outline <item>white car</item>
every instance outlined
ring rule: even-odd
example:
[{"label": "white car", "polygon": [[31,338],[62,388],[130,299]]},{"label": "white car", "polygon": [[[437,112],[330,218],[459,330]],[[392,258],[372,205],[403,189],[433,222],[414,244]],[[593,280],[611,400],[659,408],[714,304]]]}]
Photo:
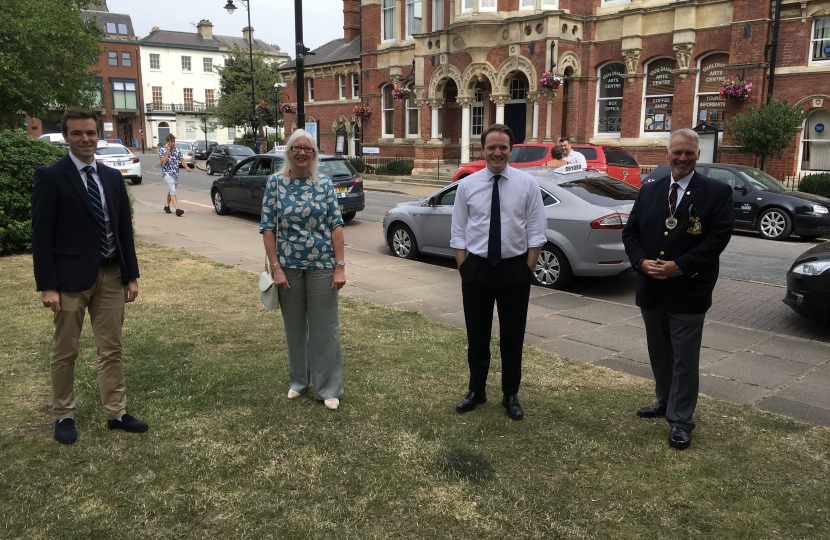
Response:
[{"label": "white car", "polygon": [[39,137],[39,139],[44,140],[48,142],[55,143],[65,143],[65,139],[61,133],[47,133],[49,134],[44,134]]},{"label": "white car", "polygon": [[[193,147],[191,142],[185,141],[178,141],[178,139],[175,143],[176,148],[180,150],[182,154],[182,158],[187,165],[192,168],[195,167],[195,155]],[[178,165],[181,167],[181,164]]]},{"label": "white car", "polygon": [[119,170],[125,179],[130,179],[132,184],[135,185],[142,183],[142,176],[140,160],[128,149],[120,144],[103,141],[99,141],[95,156],[97,162]]}]

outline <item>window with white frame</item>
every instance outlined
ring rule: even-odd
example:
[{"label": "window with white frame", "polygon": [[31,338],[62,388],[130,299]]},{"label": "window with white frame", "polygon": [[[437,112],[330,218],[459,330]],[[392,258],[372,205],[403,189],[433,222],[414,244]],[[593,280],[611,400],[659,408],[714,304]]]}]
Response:
[{"label": "window with white frame", "polygon": [[479,9],[482,12],[488,12],[496,10],[496,0],[480,0]]},{"label": "window with white frame", "polygon": [[419,136],[419,127],[420,109],[415,102],[415,97],[414,84],[410,84],[407,88],[409,92],[409,97],[406,101],[407,137],[413,138]]},{"label": "window with white frame", "polygon": [[484,101],[484,91],[478,88],[475,92],[475,102],[472,103],[471,108],[471,136],[480,136],[483,131],[484,109],[483,103]]},{"label": "window with white frame", "polygon": [[631,0],[602,0],[601,5],[601,7],[615,6],[620,5],[626,5],[631,3]]},{"label": "window with white frame", "polygon": [[382,89],[382,131],[383,137],[394,138],[394,100],[392,96],[393,85],[387,83]]},{"label": "window with white frame", "polygon": [[830,17],[814,19],[810,47],[811,47],[810,58],[810,63],[821,63],[830,62]]},{"label": "window with white frame", "polygon": [[228,140],[232,142],[236,137],[236,128],[234,127],[228,127],[227,130],[227,136]]},{"label": "window with white frame", "polygon": [[342,74],[338,75],[338,79],[339,97],[340,100],[346,100],[346,75]]},{"label": "window with white frame", "polygon": [[307,81],[307,90],[308,100],[306,101],[313,102],[314,100],[314,79],[312,78],[308,78]]},{"label": "window with white frame", "polygon": [[535,9],[536,4],[536,0],[521,0],[520,3],[519,9],[522,10],[530,10]]},{"label": "window with white frame", "polygon": [[597,120],[596,131],[597,135],[609,134],[613,136],[619,135],[621,131],[622,108],[624,89],[622,76],[625,72],[625,66],[621,63],[610,63],[600,68],[599,73],[597,105]]},{"label": "window with white frame", "polygon": [[406,31],[407,39],[411,39],[414,34],[418,34],[422,32],[422,22],[423,18],[422,9],[422,0],[406,0]]},{"label": "window with white frame", "polygon": [[432,31],[438,31],[444,29],[444,0],[433,0],[432,5]]},{"label": "window with white frame", "polygon": [[185,138],[190,141],[195,140],[196,136],[196,121],[185,121]]},{"label": "window with white frame", "polygon": [[205,108],[210,109],[214,107],[215,103],[215,93],[214,89],[205,89]]},{"label": "window with white frame", "polygon": [[463,0],[462,9],[462,13],[469,13],[473,11],[474,4],[474,0]]},{"label": "window with white frame", "polygon": [[150,53],[149,57],[150,61],[150,69],[160,69],[160,54]]},{"label": "window with white frame", "polygon": [[189,56],[181,56],[181,57],[182,70],[187,72],[191,71],[191,57]]},{"label": "window with white frame", "polygon": [[351,77],[352,95],[352,99],[358,99],[360,91],[359,90],[359,73],[353,73],[349,76]]},{"label": "window with white frame", "polygon": [[183,95],[184,107],[186,111],[193,111],[194,99],[193,88],[183,88]]},{"label": "window with white frame", "polygon": [[830,129],[826,129],[830,124],[830,112],[825,109],[814,109],[805,120],[802,136],[802,153],[801,170],[830,171]]},{"label": "window with white frame", "polygon": [[382,26],[381,30],[382,40],[386,42],[395,40],[395,8],[396,0],[382,0],[381,9],[381,20]]},{"label": "window with white frame", "polygon": [[553,10],[558,9],[558,0],[541,0],[541,5],[542,9],[544,9]]},{"label": "window with white frame", "polygon": [[511,100],[525,99],[526,95],[526,88],[524,82],[517,78],[513,78],[515,79],[511,79],[509,87],[510,89]]},{"label": "window with white frame", "polygon": [[723,128],[722,113],[725,109],[725,103],[720,95],[719,91],[726,77],[729,60],[729,53],[717,53],[702,58],[699,62],[699,72],[697,80],[698,85],[697,94],[697,120],[695,124],[708,122],[717,123]]},{"label": "window with white frame", "polygon": [[162,110],[163,99],[162,95],[163,87],[159,86],[151,86],[152,94],[153,110]]},{"label": "window with white frame", "polygon": [[659,58],[649,63],[646,68],[646,87],[643,110],[643,131],[647,133],[669,133],[672,129],[672,110],[674,86],[675,82],[673,71],[676,65],[675,59],[665,58]]},{"label": "window with white frame", "polygon": [[213,59],[209,57],[203,57],[203,71],[207,73],[208,72],[212,72],[213,70]]}]

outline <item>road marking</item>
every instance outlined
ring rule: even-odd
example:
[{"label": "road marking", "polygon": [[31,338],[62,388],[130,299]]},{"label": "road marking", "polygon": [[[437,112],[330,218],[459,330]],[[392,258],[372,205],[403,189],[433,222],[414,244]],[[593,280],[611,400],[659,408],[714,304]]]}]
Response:
[{"label": "road marking", "polygon": [[178,201],[181,203],[185,203],[192,204],[207,208],[214,208],[213,205],[207,205],[190,201],[186,200],[182,200]]}]

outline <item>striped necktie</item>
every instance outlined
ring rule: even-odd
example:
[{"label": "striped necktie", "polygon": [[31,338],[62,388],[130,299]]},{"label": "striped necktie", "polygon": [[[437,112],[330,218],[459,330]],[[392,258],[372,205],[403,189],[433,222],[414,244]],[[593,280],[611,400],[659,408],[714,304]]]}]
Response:
[{"label": "striped necktie", "polygon": [[679,184],[675,182],[676,183],[672,183],[670,196],[669,197],[669,204],[668,208],[669,216],[674,216],[676,209],[677,203],[677,199]]},{"label": "striped necktie", "polygon": [[99,250],[101,259],[107,257],[109,250],[109,244],[107,239],[105,219],[102,200],[97,184],[92,175],[94,168],[91,166],[87,166],[82,169],[86,174],[86,179],[87,191],[90,197],[96,218],[98,222],[100,245]]},{"label": "striped necktie", "polygon": [[490,223],[488,243],[488,260],[492,266],[496,266],[501,260],[501,229],[500,206],[500,198],[498,186],[501,175],[493,175],[493,187],[491,203]]}]

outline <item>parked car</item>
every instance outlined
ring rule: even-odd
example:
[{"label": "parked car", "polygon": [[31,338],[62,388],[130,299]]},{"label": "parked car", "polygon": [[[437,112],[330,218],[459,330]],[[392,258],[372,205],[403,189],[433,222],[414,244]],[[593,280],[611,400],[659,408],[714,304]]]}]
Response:
[{"label": "parked car", "polygon": [[125,179],[130,179],[132,184],[135,185],[142,183],[142,176],[140,160],[128,149],[122,145],[99,140],[95,154],[95,158],[97,162],[119,170]]},{"label": "parked car", "polygon": [[39,139],[44,140],[48,142],[55,143],[66,143],[62,133],[47,133],[49,134],[44,134],[39,137]]},{"label": "parked car", "polygon": [[[284,160],[284,153],[276,152],[247,158],[225,175],[213,181],[211,189],[211,197],[217,214],[224,215],[232,211],[241,211],[260,215],[265,186],[269,177],[280,169]],[[348,221],[354,218],[357,212],[363,210],[365,206],[362,177],[352,166],[347,159],[341,156],[320,155],[319,173],[329,176],[332,179],[344,221]]]},{"label": "parked car", "polygon": [[[572,148],[585,156],[588,168],[604,173],[640,188],[640,169],[635,159],[622,147],[601,145],[583,144],[573,144]],[[551,149],[557,144],[549,143],[521,143],[514,145],[509,161],[512,167],[520,168],[545,165],[552,158]],[[478,160],[462,165],[454,174],[452,181],[456,181],[484,168],[486,164],[484,160]]]},{"label": "parked car", "polygon": [[[793,233],[804,239],[814,239],[830,233],[830,199],[790,189],[762,170],[746,166],[721,164],[699,164],[695,167],[697,172],[728,184],[733,188],[733,197],[735,212],[735,227],[738,228],[758,231],[762,237],[773,240],[785,240]],[[661,165],[649,174],[642,182],[646,183],[670,175],[670,165]]]},{"label": "parked car", "polygon": [[193,150],[195,159],[207,159],[211,153],[218,145],[218,143],[214,141],[210,141],[198,140],[193,143]]},{"label": "parked car", "polygon": [[[629,270],[630,264],[623,245],[621,235],[639,189],[604,174],[588,171],[563,172],[566,168],[534,167],[525,170],[538,180],[548,222],[547,239],[534,270],[534,279],[537,285],[557,289],[565,289],[575,276],[613,276]],[[394,256],[412,259],[423,253],[454,258],[454,251],[450,246],[452,214],[458,182],[440,190],[427,199],[401,203],[387,212],[383,222],[384,239]]]},{"label": "parked car", "polygon": [[223,144],[217,146],[207,158],[206,167],[206,171],[208,175],[212,175],[217,172],[221,174],[226,171],[230,171],[238,164],[247,157],[255,155],[254,151],[245,146]]},{"label": "parked car", "polygon": [[[186,164],[190,167],[195,167],[195,156],[192,145],[189,141],[184,141],[176,140],[175,147],[179,149],[182,153],[182,157]],[[179,165],[181,166],[181,162]]]},{"label": "parked car", "polygon": [[803,316],[826,324],[830,323],[830,242],[823,242],[815,246],[798,256],[787,273],[787,291],[783,301],[797,313]]}]

